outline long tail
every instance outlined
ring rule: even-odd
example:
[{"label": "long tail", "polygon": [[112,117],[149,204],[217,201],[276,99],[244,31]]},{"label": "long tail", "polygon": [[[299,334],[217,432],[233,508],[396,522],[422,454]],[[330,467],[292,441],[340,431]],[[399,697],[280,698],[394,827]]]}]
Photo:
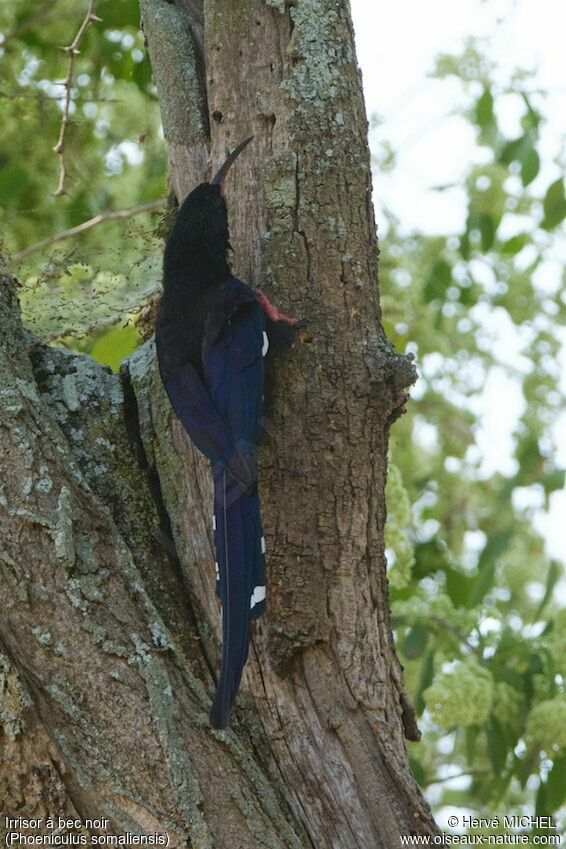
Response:
[{"label": "long tail", "polygon": [[210,722],[213,728],[225,728],[229,725],[230,713],[237,694],[248,653],[250,626],[250,619],[261,615],[265,607],[265,581],[264,550],[257,490],[250,495],[243,495],[225,470],[214,467],[215,496],[214,524],[218,571],[217,591],[222,605],[222,658],[219,678],[210,713]]}]

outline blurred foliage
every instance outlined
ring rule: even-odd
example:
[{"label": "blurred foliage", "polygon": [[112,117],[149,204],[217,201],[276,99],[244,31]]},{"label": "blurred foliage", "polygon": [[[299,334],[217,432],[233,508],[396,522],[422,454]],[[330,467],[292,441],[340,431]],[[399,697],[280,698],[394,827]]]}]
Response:
[{"label": "blurred foliage", "polygon": [[[552,428],[563,402],[558,385],[559,327],[566,323],[561,269],[552,257],[558,230],[566,215],[564,180],[543,161],[539,144],[545,101],[526,74],[517,74],[503,87],[485,53],[470,42],[462,55],[439,57],[435,75],[456,77],[462,85],[463,119],[475,129],[478,154],[459,183],[466,196],[467,219],[463,231],[435,237],[406,232],[390,213],[387,238],[381,241],[381,293],[385,330],[398,350],[416,352],[420,373],[408,414],[394,427],[388,488],[389,522],[386,530],[394,627],[410,690],[424,733],[422,744],[410,746],[413,769],[437,809],[451,805],[498,813],[555,814],[566,799],[566,612],[558,610],[554,592],[563,577],[562,565],[548,558],[535,521],[553,493],[564,485],[564,470],[555,466]],[[76,63],[71,124],[67,140],[67,195],[55,198],[59,164],[52,150],[59,133],[66,57],[60,46],[73,40],[85,9],[67,0],[16,0],[0,7],[0,106],[3,132],[0,141],[0,203],[4,212],[0,251],[9,256],[106,211],[130,207],[165,195],[165,156],[158,111],[135,0],[99,0],[96,11],[103,21],[89,28]],[[114,368],[140,341],[133,319],[158,289],[161,254],[157,214],[103,223],[76,238],[33,253],[13,268],[25,284],[21,296],[25,319],[40,337],[85,351]],[[521,400],[509,472],[489,473],[484,470],[480,436],[489,434],[491,422],[479,400],[491,378],[508,380]],[[503,98],[517,102],[522,114],[517,134],[507,138],[498,124],[498,105]],[[378,156],[384,170],[396,168],[394,148],[385,142]]]},{"label": "blurred foliage", "polygon": [[[535,522],[554,492],[564,486],[564,469],[556,467],[552,428],[565,404],[559,390],[559,329],[566,324],[563,272],[555,251],[566,209],[561,163],[542,162],[539,139],[544,120],[544,98],[528,75],[516,73],[506,86],[498,84],[487,56],[471,41],[462,55],[438,58],[436,77],[456,76],[462,87],[463,117],[475,130],[478,151],[459,184],[465,191],[467,214],[464,230],[436,237],[406,232],[390,213],[387,236],[381,242],[380,286],[385,328],[397,350],[416,353],[420,375],[408,412],[392,433],[393,484],[388,499],[392,609],[398,646],[425,740],[410,747],[413,767],[436,809],[454,806],[477,810],[479,815],[521,813],[558,815],[566,800],[566,610],[559,611],[554,591],[563,577],[563,566],[549,558]],[[495,377],[492,387],[511,386],[521,411],[513,435],[513,454],[506,473],[485,469],[482,448],[496,424],[492,418],[514,414],[492,400],[487,409],[483,389]],[[498,104],[513,99],[521,115],[519,132],[508,139],[498,124]],[[411,577],[402,586],[397,577],[398,561],[408,562],[407,546],[415,559]],[[413,508],[410,519],[396,504],[400,486],[405,488]],[[391,160],[390,144],[377,158]]]},{"label": "blurred foliage", "polygon": [[[165,196],[165,153],[160,126],[159,107],[151,80],[151,70],[139,26],[138,0],[98,0],[96,11],[102,22],[89,26],[76,58],[72,88],[71,123],[67,135],[65,154],[67,169],[66,193],[62,198],[53,195],[58,183],[59,161],[52,149],[58,138],[62,115],[67,56],[61,47],[72,42],[88,6],[65,0],[15,0],[0,6],[0,207],[3,213],[0,252],[8,258],[34,244],[108,211],[125,209]],[[128,219],[104,222],[72,240],[58,242],[11,264],[23,284],[22,305],[25,320],[41,338],[99,352],[101,328],[117,325],[108,340],[122,350],[125,340],[134,345],[137,338],[127,323],[160,288],[161,239],[156,232],[159,213],[145,213]]]}]

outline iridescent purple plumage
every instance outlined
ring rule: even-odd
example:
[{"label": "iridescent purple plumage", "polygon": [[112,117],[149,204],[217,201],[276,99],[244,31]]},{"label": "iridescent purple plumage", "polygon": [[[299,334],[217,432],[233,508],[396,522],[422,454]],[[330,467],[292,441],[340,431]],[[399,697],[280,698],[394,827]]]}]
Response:
[{"label": "iridescent purple plumage", "polygon": [[270,334],[291,341],[293,320],[279,314],[262,294],[232,276],[228,260],[229,240],[227,213],[222,188],[227,169],[222,166],[219,183],[201,184],[183,201],[166,244],[164,260],[164,288],[156,328],[156,346],[161,377],[173,408],[197,448],[211,460],[214,485],[214,534],[217,564],[217,590],[222,606],[222,659],[219,679],[210,714],[212,727],[226,728],[248,653],[250,621],[265,611],[265,552],[257,483],[257,450],[261,438],[265,374],[264,360]]}]

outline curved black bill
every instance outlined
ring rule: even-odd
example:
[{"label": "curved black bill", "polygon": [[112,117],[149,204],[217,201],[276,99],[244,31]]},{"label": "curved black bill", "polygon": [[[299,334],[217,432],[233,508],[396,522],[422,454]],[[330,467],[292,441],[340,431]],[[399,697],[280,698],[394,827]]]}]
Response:
[{"label": "curved black bill", "polygon": [[232,151],[214,177],[210,182],[211,185],[219,185],[222,187],[224,181],[231,166],[239,155],[252,140],[255,137],[251,136],[241,143]]}]

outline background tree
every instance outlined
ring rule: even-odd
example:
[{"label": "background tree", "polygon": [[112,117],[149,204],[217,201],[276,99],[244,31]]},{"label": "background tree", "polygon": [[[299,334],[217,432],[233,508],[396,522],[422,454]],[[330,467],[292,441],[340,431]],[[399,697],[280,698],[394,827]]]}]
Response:
[{"label": "background tree", "polygon": [[166,154],[160,130],[159,106],[151,81],[151,72],[140,28],[138,2],[98,0],[96,14],[103,19],[88,26],[74,61],[68,128],[64,146],[66,176],[63,196],[54,196],[60,180],[60,162],[52,149],[58,141],[66,93],[63,83],[67,75],[68,56],[61,47],[72,43],[88,7],[85,2],[80,9],[65,0],[56,0],[51,4],[17,2],[1,9],[3,83],[0,89],[2,120],[0,199],[6,218],[0,247],[27,281],[21,299],[27,323],[46,340],[65,341],[68,337],[99,359],[117,368],[122,358],[141,341],[130,320],[159,289],[160,244],[150,212],[106,223],[73,240],[57,241],[53,247],[32,250],[37,243],[81,225],[99,215],[140,207],[163,198]]},{"label": "background tree", "polygon": [[[564,693],[564,613],[553,593],[563,574],[563,565],[546,554],[537,518],[553,493],[564,486],[564,470],[557,457],[555,427],[563,402],[559,364],[565,307],[558,227],[566,215],[561,161],[541,164],[539,155],[544,99],[530,75],[516,72],[509,80],[495,82],[495,69],[480,45],[470,40],[460,56],[439,56],[435,72],[440,79],[454,75],[462,82],[463,114],[477,132],[478,160],[466,175],[467,215],[464,232],[440,238],[398,237],[400,223],[392,219],[381,263],[385,328],[398,349],[415,351],[422,369],[411,418],[402,420],[393,439],[393,457],[414,508],[412,518],[404,514],[409,537],[391,573],[393,608],[401,656],[405,659],[412,697],[425,722],[426,750],[414,750],[414,769],[422,784],[432,785],[436,804],[489,809],[501,815],[511,810],[558,815],[566,797],[565,742],[561,730],[566,712]],[[491,420],[483,421],[477,395],[493,379],[509,381],[520,399],[520,416],[506,473],[486,474],[477,441],[479,425],[489,429]],[[521,113],[519,135],[509,138],[499,129],[498,104],[505,99]],[[397,477],[390,477],[391,501],[399,503]],[[494,420],[504,412],[494,404],[490,413]]]}]

